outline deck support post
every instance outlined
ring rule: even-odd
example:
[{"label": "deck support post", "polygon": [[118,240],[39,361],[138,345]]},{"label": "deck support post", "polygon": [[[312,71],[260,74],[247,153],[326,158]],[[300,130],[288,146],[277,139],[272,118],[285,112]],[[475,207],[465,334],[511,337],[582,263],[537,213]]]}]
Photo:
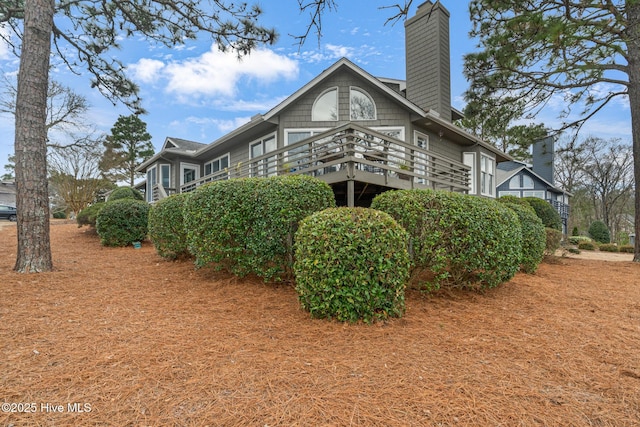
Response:
[{"label": "deck support post", "polygon": [[355,190],[354,181],[352,180],[348,180],[347,183],[347,205],[349,208],[353,208],[355,204]]}]

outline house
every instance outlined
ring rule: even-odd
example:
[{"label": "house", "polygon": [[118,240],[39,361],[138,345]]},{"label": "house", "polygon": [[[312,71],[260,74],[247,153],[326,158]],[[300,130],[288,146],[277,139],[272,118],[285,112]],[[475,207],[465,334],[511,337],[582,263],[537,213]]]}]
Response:
[{"label": "house", "polygon": [[3,204],[12,206],[16,206],[16,188],[15,181],[0,181],[0,204]]},{"label": "house", "polygon": [[532,146],[532,165],[517,161],[501,162],[497,167],[497,189],[498,197],[508,195],[518,197],[536,197],[548,201],[558,212],[562,220],[564,236],[568,234],[569,202],[570,193],[555,185],[554,170],[554,138],[550,136],[535,142]]},{"label": "house", "polygon": [[263,177],[286,174],[308,174],[323,180],[333,187],[338,205],[367,206],[375,195],[390,189],[426,188],[443,189],[488,197],[496,197],[496,164],[512,159],[508,155],[453,124],[460,114],[451,107],[449,41],[449,13],[440,2],[425,1],[405,24],[406,44],[406,80],[375,77],[345,58],[339,60],[268,112],[254,116],[249,122],[215,141],[205,144],[167,137],[161,151],[137,168],[146,175],[145,193],[148,201],[153,202],[174,192],[188,192],[207,182],[236,177]]}]

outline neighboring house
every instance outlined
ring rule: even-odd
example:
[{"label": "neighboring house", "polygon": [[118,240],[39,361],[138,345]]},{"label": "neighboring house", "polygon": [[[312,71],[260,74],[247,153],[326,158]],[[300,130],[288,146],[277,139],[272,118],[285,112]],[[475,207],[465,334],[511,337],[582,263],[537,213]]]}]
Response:
[{"label": "neighboring house", "polygon": [[0,204],[10,205],[12,206],[16,206],[16,187],[14,181],[0,181]]},{"label": "neighboring house", "polygon": [[450,106],[449,12],[439,3],[427,1],[419,7],[415,16],[405,22],[407,81],[375,77],[347,59],[340,59],[296,92],[268,112],[254,116],[250,122],[209,144],[202,144],[171,137],[167,138],[161,151],[140,166],[137,170],[146,174],[146,198],[150,203],[176,192],[187,192],[206,182],[237,177],[263,177],[286,174],[306,174],[318,177],[331,185],[335,192],[338,205],[367,206],[375,195],[390,189],[421,188],[443,189],[496,198],[496,164],[512,158],[453,124],[459,113]]},{"label": "neighboring house", "polygon": [[536,197],[548,201],[559,212],[563,226],[563,234],[568,235],[569,201],[570,193],[555,185],[554,170],[554,137],[548,137],[533,144],[532,157],[532,166],[518,161],[509,161],[498,164],[497,171],[497,185],[498,197],[509,195],[517,197]]}]

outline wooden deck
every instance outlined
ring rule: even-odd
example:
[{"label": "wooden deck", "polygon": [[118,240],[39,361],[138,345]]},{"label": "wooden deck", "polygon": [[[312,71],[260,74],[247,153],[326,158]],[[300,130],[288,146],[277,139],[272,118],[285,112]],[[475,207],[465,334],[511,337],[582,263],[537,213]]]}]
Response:
[{"label": "wooden deck", "polygon": [[[349,123],[271,152],[244,163],[237,164],[181,186],[178,192],[189,192],[208,182],[233,178],[254,177],[265,177],[289,174],[303,174],[313,176],[326,182],[334,188],[338,205],[366,205],[374,195],[389,189],[433,188],[467,193],[469,186],[469,167],[463,164],[376,131]],[[154,201],[176,191],[172,189],[154,188]]]}]

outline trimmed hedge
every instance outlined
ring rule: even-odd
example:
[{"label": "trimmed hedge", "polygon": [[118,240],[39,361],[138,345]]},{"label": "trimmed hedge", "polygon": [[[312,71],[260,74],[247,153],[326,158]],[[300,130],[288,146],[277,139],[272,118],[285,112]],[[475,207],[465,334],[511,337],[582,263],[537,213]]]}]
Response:
[{"label": "trimmed hedge", "polygon": [[150,238],[153,243],[157,253],[164,258],[173,259],[189,255],[186,233],[184,227],[184,217],[183,212],[185,201],[190,193],[179,193],[160,200],[151,207],[148,220],[148,233]]},{"label": "trimmed hedge", "polygon": [[545,228],[542,222],[533,209],[528,204],[514,203],[507,199],[500,198],[499,201],[514,211],[518,217],[522,233],[522,249],[521,270],[530,274],[534,273],[543,259],[546,246],[546,237]]},{"label": "trimmed hedge", "polygon": [[185,202],[184,216],[188,247],[195,257],[197,266],[213,265],[217,268],[223,268],[239,276],[255,274],[271,282],[292,279],[293,253],[293,237],[300,220],[313,213],[335,205],[335,198],[330,185],[312,177],[298,175],[266,178],[235,179],[215,182],[199,187]]},{"label": "trimmed hedge", "polygon": [[597,247],[595,243],[591,241],[583,241],[578,244],[578,249],[582,250],[586,250],[593,251],[597,249]]},{"label": "trimmed hedge", "polygon": [[361,319],[365,322],[402,316],[405,309],[404,291],[409,275],[410,261],[407,249],[408,236],[405,230],[386,213],[366,208],[332,208],[314,214],[303,220],[296,234],[296,260],[294,266],[297,290],[302,307],[318,318],[334,318],[340,321],[354,322]]},{"label": "trimmed hedge", "polygon": [[425,276],[418,284],[428,289],[436,289],[447,284],[454,287],[491,288],[512,278],[519,269],[522,255],[522,232],[518,218],[512,210],[493,200],[445,191],[421,190],[399,190],[382,193],[373,200],[372,207],[388,213],[409,232],[410,240],[410,252],[414,265],[413,277]]},{"label": "trimmed hedge", "polygon": [[545,227],[554,229],[562,231],[562,222],[561,218],[559,214],[553,207],[550,203],[542,199],[534,197],[526,197],[521,200],[526,201],[533,208],[537,215],[542,221]]},{"label": "trimmed hedge", "polygon": [[599,244],[598,248],[600,251],[611,252],[619,252],[619,250],[618,246],[612,243],[605,243],[600,245]]},{"label": "trimmed hedge", "polygon": [[144,197],[141,192],[131,187],[118,187],[112,191],[109,195],[107,201],[113,201],[121,199],[133,199],[143,201]]},{"label": "trimmed hedge", "polygon": [[588,242],[592,241],[592,239],[586,236],[577,236],[573,235],[575,236],[570,236],[568,239],[569,243],[574,245],[578,245],[579,243],[587,241]]},{"label": "trimmed hedge", "polygon": [[143,201],[125,198],[107,202],[97,215],[96,224],[96,228],[101,240],[101,244],[105,246],[126,246],[134,242],[145,240],[147,234],[148,216],[150,205]]},{"label": "trimmed hedge", "polygon": [[87,225],[94,228],[96,227],[96,220],[97,216],[101,209],[105,206],[105,202],[98,202],[89,206],[82,210],[77,214],[76,221],[78,223],[78,227],[82,227],[83,225]]},{"label": "trimmed hedge", "polygon": [[635,250],[634,246],[630,245],[623,245],[619,247],[619,251],[623,253],[632,253],[632,255],[635,251]]},{"label": "trimmed hedge", "polygon": [[599,243],[610,243],[611,239],[610,236],[610,232],[605,223],[599,220],[597,220],[592,222],[589,228],[588,232],[590,236],[594,240]]}]

